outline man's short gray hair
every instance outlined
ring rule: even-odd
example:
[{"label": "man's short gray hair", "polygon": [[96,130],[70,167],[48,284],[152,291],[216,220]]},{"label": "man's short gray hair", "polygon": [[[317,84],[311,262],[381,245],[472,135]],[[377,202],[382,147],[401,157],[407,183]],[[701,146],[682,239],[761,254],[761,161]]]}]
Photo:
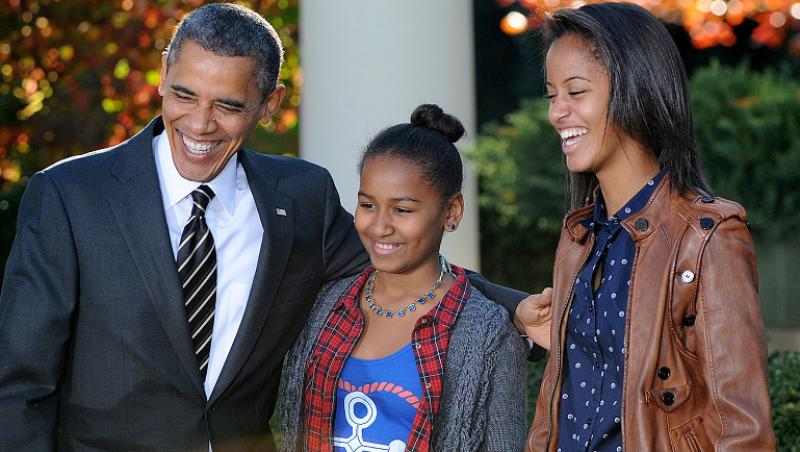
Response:
[{"label": "man's short gray hair", "polygon": [[203,6],[184,16],[178,25],[167,49],[167,70],[177,60],[183,44],[186,39],[194,41],[204,49],[217,55],[251,57],[256,63],[254,74],[255,81],[262,94],[262,101],[275,89],[283,59],[283,49],[279,38],[273,27],[259,14],[245,7],[228,3],[216,3]]}]

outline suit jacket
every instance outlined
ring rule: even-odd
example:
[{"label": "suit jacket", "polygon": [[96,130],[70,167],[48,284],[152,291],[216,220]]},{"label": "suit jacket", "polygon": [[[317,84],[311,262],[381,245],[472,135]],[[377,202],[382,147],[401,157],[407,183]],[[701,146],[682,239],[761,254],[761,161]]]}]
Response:
[{"label": "suit jacket", "polygon": [[324,169],[299,159],[270,156],[243,149],[237,154],[246,173],[264,231],[255,277],[242,322],[214,391],[207,401],[192,349],[179,280],[169,240],[152,147],[153,137],[164,129],[158,117],[137,135],[118,146],[63,161],[33,176],[23,197],[14,244],[7,264],[0,305],[0,450],[207,450],[210,441],[215,451],[275,450],[268,422],[273,411],[283,358],[301,328],[322,283],[357,273],[369,260],[354,230],[352,216],[342,209],[332,179]]}]

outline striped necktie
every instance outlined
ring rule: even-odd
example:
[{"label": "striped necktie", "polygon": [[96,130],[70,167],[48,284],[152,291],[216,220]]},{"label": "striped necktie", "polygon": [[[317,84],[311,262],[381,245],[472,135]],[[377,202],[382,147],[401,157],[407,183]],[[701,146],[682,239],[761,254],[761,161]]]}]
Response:
[{"label": "striped necktie", "polygon": [[178,272],[183,289],[184,302],[198,366],[203,382],[207,372],[212,334],[217,282],[217,265],[213,237],[205,220],[206,208],[215,194],[208,186],[202,185],[191,193],[193,208],[182,234],[177,255]]}]

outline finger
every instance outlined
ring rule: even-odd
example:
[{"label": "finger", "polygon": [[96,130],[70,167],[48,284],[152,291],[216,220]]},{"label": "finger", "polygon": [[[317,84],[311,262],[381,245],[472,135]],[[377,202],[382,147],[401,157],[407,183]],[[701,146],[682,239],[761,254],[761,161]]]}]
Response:
[{"label": "finger", "polygon": [[537,309],[541,309],[551,304],[552,296],[552,289],[548,287],[543,290],[541,294],[532,295],[528,299],[529,303],[526,304],[528,308]]},{"label": "finger", "polygon": [[525,325],[535,327],[547,322],[550,318],[550,309],[549,305],[541,306],[535,306],[531,301],[519,311],[518,316],[520,321]]},{"label": "finger", "polygon": [[545,301],[548,305],[550,304],[552,300],[553,290],[551,287],[546,287],[542,292],[539,297],[539,303],[543,305]]}]

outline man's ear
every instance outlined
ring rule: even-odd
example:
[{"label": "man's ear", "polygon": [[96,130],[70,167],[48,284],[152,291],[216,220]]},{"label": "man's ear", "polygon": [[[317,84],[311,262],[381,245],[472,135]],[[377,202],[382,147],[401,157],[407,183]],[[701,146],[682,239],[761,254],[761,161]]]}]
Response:
[{"label": "man's ear", "polygon": [[260,119],[263,123],[267,123],[275,112],[279,109],[286,94],[286,87],[279,83],[265,101],[260,114]]},{"label": "man's ear", "polygon": [[159,95],[164,96],[164,91],[163,84],[165,83],[167,71],[167,52],[166,50],[162,52],[161,64],[160,75],[160,79],[159,83],[158,90]]}]

